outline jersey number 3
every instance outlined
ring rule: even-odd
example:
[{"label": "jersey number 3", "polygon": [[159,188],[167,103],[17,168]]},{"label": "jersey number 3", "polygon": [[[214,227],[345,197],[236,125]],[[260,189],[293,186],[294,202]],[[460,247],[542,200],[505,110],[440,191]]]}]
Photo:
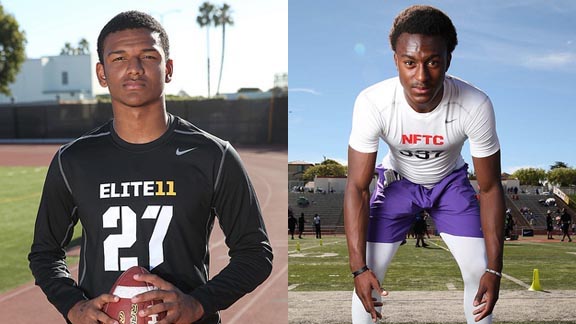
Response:
[{"label": "jersey number 3", "polygon": [[[122,234],[111,234],[103,241],[104,253],[104,261],[105,271],[124,271],[133,266],[138,266],[138,257],[119,257],[119,248],[131,248],[136,241],[137,223],[137,215],[129,206],[111,206],[103,215],[103,228],[118,228],[118,220],[121,220]],[[149,242],[149,256],[150,270],[164,262],[164,257],[163,242],[173,215],[173,206],[159,206],[151,205],[146,208],[141,218],[144,220],[157,220]]]}]

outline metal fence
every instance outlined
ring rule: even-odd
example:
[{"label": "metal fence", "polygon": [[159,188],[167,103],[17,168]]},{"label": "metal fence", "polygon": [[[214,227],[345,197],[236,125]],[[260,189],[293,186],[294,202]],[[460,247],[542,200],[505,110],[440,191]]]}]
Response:
[{"label": "metal fence", "polygon": [[[282,96],[269,99],[250,99],[224,100],[220,99],[197,101],[167,101],[167,110],[171,113],[190,121],[198,127],[212,134],[235,144],[287,144],[288,138],[287,110],[288,102],[287,96]],[[0,142],[26,142],[51,141],[76,138],[89,131],[101,125],[112,118],[112,108],[110,103],[99,102],[94,104],[61,104],[25,105],[6,105],[0,107]]]}]

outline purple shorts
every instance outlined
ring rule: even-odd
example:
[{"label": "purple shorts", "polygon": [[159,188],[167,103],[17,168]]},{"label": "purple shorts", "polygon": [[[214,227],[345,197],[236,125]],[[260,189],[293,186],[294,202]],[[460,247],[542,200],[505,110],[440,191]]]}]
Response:
[{"label": "purple shorts", "polygon": [[481,229],[479,203],[476,198],[476,194],[467,177],[467,165],[453,172],[430,189],[403,179],[397,180],[384,188],[384,168],[379,165],[375,168],[378,173],[378,182],[370,201],[370,218],[368,228],[367,242],[393,243],[403,240],[411,225],[414,221],[417,213],[426,209],[432,218],[439,233],[445,233],[457,236],[474,237],[483,237]]}]

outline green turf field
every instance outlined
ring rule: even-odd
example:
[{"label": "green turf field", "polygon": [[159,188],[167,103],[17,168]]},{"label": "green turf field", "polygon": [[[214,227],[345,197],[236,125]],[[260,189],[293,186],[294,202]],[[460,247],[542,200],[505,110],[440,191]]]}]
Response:
[{"label": "green turf field", "polygon": [[[321,247],[318,240],[310,237],[300,240],[289,240],[289,285],[293,286],[293,291],[340,291],[353,289],[353,281],[348,268],[347,249],[344,236],[331,236],[323,238]],[[400,247],[382,284],[384,288],[392,291],[411,290],[425,290],[438,291],[452,289],[463,290],[463,285],[458,268],[450,253],[441,248],[445,246],[439,237],[434,237],[427,242],[432,243],[429,248],[414,248],[415,240],[408,240],[408,244]],[[506,241],[504,259],[504,273],[528,285],[532,283],[533,269],[539,269],[540,284],[543,290],[576,290],[576,282],[573,277],[576,261],[576,243],[559,243],[557,239],[554,243],[543,243],[520,241]],[[501,289],[522,290],[526,288],[504,277],[501,283]],[[300,252],[296,251],[297,243],[300,243]]]},{"label": "green turf field", "polygon": [[[0,167],[0,219],[2,226],[0,233],[0,292],[16,287],[33,279],[28,266],[27,256],[29,252],[32,240],[35,220],[44,180],[48,167]],[[80,235],[78,228],[75,232],[75,238]],[[75,259],[69,262],[77,262]]]}]

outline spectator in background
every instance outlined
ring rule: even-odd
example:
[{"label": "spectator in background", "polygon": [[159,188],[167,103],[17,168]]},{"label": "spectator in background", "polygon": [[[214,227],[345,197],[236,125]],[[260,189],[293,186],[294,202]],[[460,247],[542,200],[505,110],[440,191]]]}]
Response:
[{"label": "spectator in background", "polygon": [[292,240],[294,239],[294,235],[297,222],[296,218],[293,215],[292,211],[289,211],[288,226],[289,231]]},{"label": "spectator in background", "polygon": [[302,236],[303,234],[306,221],[305,220],[304,213],[302,212],[298,220],[299,235],[299,239],[302,239]]},{"label": "spectator in background", "polygon": [[553,223],[552,213],[549,209],[547,212],[546,218],[547,234],[547,238],[550,239],[554,239],[552,235],[553,235],[553,228],[554,230]]},{"label": "spectator in background", "polygon": [[[424,240],[424,235],[426,231],[427,226],[426,219],[426,215],[424,211],[420,212],[416,215],[416,220],[414,226],[414,230],[416,237],[416,243],[415,247],[428,247],[428,243],[427,245]],[[422,245],[418,244],[422,241]]]},{"label": "spectator in background", "polygon": [[505,238],[508,239],[512,237],[514,227],[515,223],[510,209],[508,209],[506,210],[505,221]]},{"label": "spectator in background", "polygon": [[316,239],[321,239],[321,223],[320,216],[316,213],[313,219],[313,221],[315,228]]},{"label": "spectator in background", "polygon": [[565,208],[562,208],[561,211],[560,222],[561,220],[561,227],[563,234],[561,241],[565,241],[564,240],[567,236],[570,243],[572,240],[569,233],[570,226],[572,222],[572,219],[570,215],[566,212]]}]

